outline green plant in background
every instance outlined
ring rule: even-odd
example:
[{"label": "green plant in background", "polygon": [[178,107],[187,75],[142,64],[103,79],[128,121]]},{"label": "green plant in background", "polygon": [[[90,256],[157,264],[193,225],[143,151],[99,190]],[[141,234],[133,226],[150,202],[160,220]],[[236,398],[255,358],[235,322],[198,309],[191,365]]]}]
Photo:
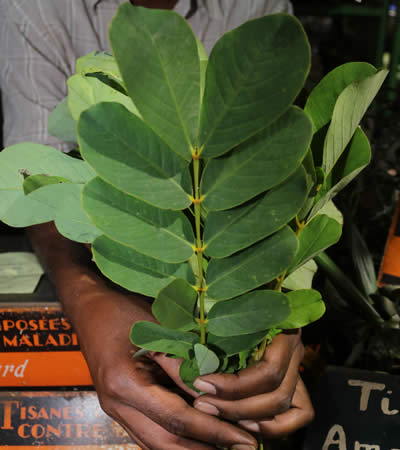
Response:
[{"label": "green plant in background", "polygon": [[236,371],[260,359],[272,337],[283,330],[303,327],[325,313],[320,294],[310,287],[316,268],[313,258],[341,238],[342,216],[330,200],[367,165],[371,155],[368,140],[358,124],[387,75],[364,63],[349,63],[328,74],[310,95],[304,110],[292,105],[306,80],[310,64],[310,47],[300,23],[290,15],[279,14],[250,21],[221,37],[208,57],[185,20],[174,12],[144,9],[125,4],[120,7],[109,29],[113,56],[96,52],[77,60],[76,73],[68,81],[68,98],[59,104],[49,120],[50,132],[68,142],[76,142],[80,160],[45,146],[31,143],[16,144],[0,153],[0,219],[11,226],[21,227],[54,220],[59,232],[73,241],[91,243],[94,261],[105,276],[129,290],[154,298],[152,310],[159,323],[137,322],[130,333],[132,342],[145,350],[158,351],[183,359],[180,376],[189,386],[199,374]]}]

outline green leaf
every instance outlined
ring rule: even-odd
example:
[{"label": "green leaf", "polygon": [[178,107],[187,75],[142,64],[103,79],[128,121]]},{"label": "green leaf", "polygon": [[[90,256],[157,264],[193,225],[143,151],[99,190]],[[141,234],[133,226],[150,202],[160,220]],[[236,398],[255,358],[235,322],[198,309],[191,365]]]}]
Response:
[{"label": "green leaf", "polygon": [[78,124],[78,132],[81,151],[82,156],[96,171],[99,176],[122,191],[135,196],[157,207],[168,209],[183,209],[192,204],[189,195],[181,188],[183,173],[187,166],[187,162],[180,156],[169,148],[144,122],[121,105],[116,103],[101,103],[90,108],[81,114]]},{"label": "green leaf", "polygon": [[330,173],[349,142],[358,126],[361,119],[380,88],[389,71],[382,70],[373,75],[359,82],[354,82],[347,86],[339,96],[334,108],[331,122],[325,139],[323,155],[323,163],[322,167],[326,175]]},{"label": "green leaf", "polygon": [[147,124],[173,149],[187,160],[191,160],[191,152],[198,129],[200,96],[200,64],[196,40],[189,25],[182,16],[172,11],[158,10],[136,7],[126,3],[120,7],[110,26],[109,32],[111,45],[128,92]]},{"label": "green leaf", "polygon": [[230,299],[262,285],[272,280],[281,274],[288,266],[291,262],[296,252],[298,244],[295,234],[289,227],[285,227],[273,235],[247,249],[242,251],[227,258],[219,259],[212,259],[208,267],[206,276],[208,289],[207,294],[212,298],[219,300]]},{"label": "green leaf", "polygon": [[190,388],[197,392],[200,392],[194,387],[193,383],[198,376],[200,376],[200,371],[196,359],[184,359],[181,364],[179,374],[182,381]]},{"label": "green leaf", "polygon": [[202,101],[202,99],[204,94],[205,84],[206,71],[208,62],[208,56],[201,41],[196,37],[196,41],[200,63],[200,93],[201,91],[200,97]]},{"label": "green leaf", "polygon": [[317,265],[313,259],[311,259],[291,273],[283,282],[282,287],[290,290],[305,289],[311,289],[312,285],[313,278],[318,269]]},{"label": "green leaf", "polygon": [[266,335],[266,330],[261,331],[261,332],[243,335],[225,337],[217,336],[211,333],[208,333],[207,343],[210,347],[216,351],[221,351],[228,357],[253,348],[257,345],[263,340]]},{"label": "green leaf", "polygon": [[185,279],[190,283],[195,283],[194,276],[188,264],[168,264],[141,254],[130,248],[122,245],[114,241],[103,235],[95,240],[92,247],[94,259],[97,265],[103,274],[114,282],[131,291],[151,297],[156,297],[159,290],[170,284],[174,279],[181,278]]},{"label": "green leaf", "polygon": [[301,328],[319,319],[325,312],[325,305],[322,300],[321,295],[318,291],[311,289],[303,289],[290,292],[286,294],[290,308],[290,315],[278,325],[278,328],[285,329]]},{"label": "green leaf", "polygon": [[220,364],[220,362],[216,354],[211,350],[204,345],[199,343],[194,345],[194,350],[200,376],[205,375],[216,372]]},{"label": "green leaf", "polygon": [[24,227],[47,222],[54,220],[58,208],[72,192],[76,185],[71,183],[62,183],[60,184],[52,184],[44,186],[34,191],[28,195],[19,197],[8,209],[6,213],[6,217],[2,219],[7,224],[14,227]]},{"label": "green leaf", "polygon": [[358,229],[354,223],[351,223],[350,246],[354,267],[360,281],[360,286],[363,292],[367,295],[375,294],[378,288],[377,283],[377,279],[372,256],[366,243]]},{"label": "green leaf", "polygon": [[309,222],[307,224],[298,235],[299,243],[299,248],[288,272],[292,272],[297,268],[324,250],[337,242],[340,238],[342,230],[342,225],[334,219],[325,214],[318,214]]},{"label": "green leaf", "polygon": [[198,343],[200,338],[196,334],[174,330],[170,330],[152,322],[142,321],[137,321],[131,329],[130,337],[133,344],[151,351],[169,353],[182,358],[189,358],[189,353],[193,348],[194,344]]},{"label": "green leaf", "polygon": [[68,98],[66,97],[51,111],[48,121],[48,131],[50,135],[55,137],[65,142],[70,143],[77,144],[76,127],[76,123],[72,117],[71,113],[68,106]]},{"label": "green leaf", "polygon": [[364,132],[359,127],[355,133],[353,138],[345,152],[340,157],[334,168],[325,181],[319,192],[314,206],[309,215],[308,220],[317,214],[319,210],[335,196],[339,192],[370,162],[371,154],[370,144]]},{"label": "green leaf", "polygon": [[370,64],[363,62],[350,62],[337,67],[327,74],[312,91],[303,110],[311,117],[313,124],[313,132],[315,133],[326,125],[331,121],[332,116],[337,99],[344,89],[350,84],[355,81],[360,81],[372,75],[376,74],[377,70]]},{"label": "green leaf", "polygon": [[324,214],[333,219],[341,225],[343,225],[343,216],[341,212],[336,206],[333,201],[330,201],[324,205],[319,211],[318,214]]},{"label": "green leaf", "polygon": [[301,166],[294,174],[280,185],[257,198],[243,205],[230,210],[211,212],[207,218],[204,233],[204,242],[206,246],[206,255],[212,257],[219,258],[228,256],[272,234],[289,222],[296,214],[305,200],[308,191],[304,170]]},{"label": "green leaf", "polygon": [[[93,170],[88,166],[86,162],[72,158],[54,148],[32,143],[15,144],[1,151],[0,154],[0,220],[6,222],[10,222],[7,211],[18,199],[21,203],[21,208],[28,204],[27,200],[21,200],[25,197],[23,189],[24,176],[19,172],[22,170],[29,174],[47,174],[62,177],[69,180],[74,183],[84,183],[94,176]],[[13,220],[13,226],[28,226],[25,224],[17,225]],[[41,208],[37,203],[34,207]]]},{"label": "green leaf", "polygon": [[155,318],[166,328],[188,331],[194,329],[197,325],[194,319],[194,312],[198,295],[195,289],[185,279],[176,279],[160,291],[152,305],[152,311]]},{"label": "green leaf", "polygon": [[127,108],[132,113],[140,117],[140,115],[132,101],[128,96],[124,94],[93,77],[86,77],[79,74],[75,74],[67,80],[68,90],[68,103],[71,114],[74,120],[79,120],[80,114],[91,106],[101,102],[116,102],[121,104]]},{"label": "green leaf", "polygon": [[208,315],[208,330],[213,334],[217,336],[233,336],[251,334],[276,326],[289,316],[290,310],[288,300],[285,295],[277,291],[269,290],[257,290],[230,300],[219,302],[213,306]]},{"label": "green leaf", "polygon": [[205,196],[203,205],[210,210],[221,210],[231,208],[242,203],[263,192],[281,183],[298,168],[306,153],[311,137],[311,124],[305,113],[296,107],[292,107],[284,115],[271,125],[237,148],[232,152],[220,158],[211,160],[205,168],[201,184],[201,194]]},{"label": "green leaf", "polygon": [[123,86],[123,81],[117,64],[113,56],[107,52],[95,51],[79,58],[76,62],[76,73],[83,75],[91,74],[95,74],[99,72],[103,73],[118,84]]},{"label": "green leaf", "polygon": [[59,232],[64,236],[73,241],[85,243],[92,243],[96,238],[102,234],[94,225],[82,208],[81,200],[81,196],[83,185],[77,185],[75,184],[71,186],[71,192],[63,198],[56,207],[55,216],[55,224]]},{"label": "green leaf", "polygon": [[203,147],[202,156],[206,158],[219,156],[263,129],[281,116],[294,100],[300,91],[308,74],[310,63],[310,48],[304,31],[298,20],[291,16],[283,14],[275,14],[250,21],[227,33],[217,42],[211,53],[207,67],[205,92],[201,112],[201,120],[199,138],[199,148]]},{"label": "green leaf", "polygon": [[193,253],[194,236],[190,222],[182,212],[167,210],[161,210],[122,192],[97,177],[87,183],[83,191],[83,208],[96,226],[112,239],[150,257],[169,263],[178,263],[188,260]]},{"label": "green leaf", "polygon": [[63,183],[67,183],[71,182],[68,179],[61,177],[45,175],[33,175],[26,177],[23,183],[23,189],[25,196],[37,189],[44,186],[49,185]]}]

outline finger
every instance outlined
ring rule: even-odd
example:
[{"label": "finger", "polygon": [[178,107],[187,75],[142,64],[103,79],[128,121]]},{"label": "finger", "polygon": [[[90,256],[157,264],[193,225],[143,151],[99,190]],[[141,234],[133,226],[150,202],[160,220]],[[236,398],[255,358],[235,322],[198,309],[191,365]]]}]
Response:
[{"label": "finger", "polygon": [[300,332],[298,329],[296,332],[288,334],[281,334],[275,337],[272,342],[267,348],[262,361],[235,374],[213,374],[200,377],[195,380],[194,385],[198,390],[214,395],[227,400],[233,400],[240,399],[272,391],[278,388],[284,378],[291,360],[294,352],[303,352],[303,348],[300,337]]},{"label": "finger", "polygon": [[261,433],[268,438],[274,439],[283,437],[294,432],[299,429],[309,424],[314,419],[314,410],[307,391],[301,378],[299,377],[295,394],[293,400],[291,408],[283,414],[268,418],[258,422],[252,421],[240,421],[240,425],[252,432]]},{"label": "finger", "polygon": [[[279,388],[271,392],[233,401],[222,399],[216,396],[204,395],[195,400],[194,405],[196,409],[216,415],[235,422],[245,419],[257,420],[283,413],[289,409],[291,405],[293,396],[295,392],[298,378],[298,366],[301,360],[301,353],[296,352],[290,363],[288,370],[284,379]],[[211,407],[215,408],[212,411]]]},{"label": "finger", "polygon": [[199,396],[199,393],[188,387],[182,380],[179,373],[180,366],[182,362],[182,359],[177,359],[168,357],[165,353],[153,353],[150,358],[157,363],[163,370],[174,382],[177,386],[190,395],[195,398]]},{"label": "finger", "polygon": [[115,418],[127,432],[131,439],[140,446],[142,450],[182,450],[186,449],[195,450],[215,450],[215,447],[200,442],[196,442],[173,434],[164,429],[144,415],[138,411],[125,405],[117,404],[114,412]]},{"label": "finger", "polygon": [[252,435],[240,428],[197,410],[186,403],[180,396],[173,393],[155,383],[152,373],[148,366],[155,363],[148,361],[137,360],[131,368],[131,372],[119,369],[119,377],[114,377],[110,374],[110,379],[104,384],[109,388],[102,398],[102,406],[106,413],[114,417],[116,413],[112,409],[116,401],[126,406],[137,410],[170,433],[196,441],[218,445],[229,448],[235,445],[246,445],[256,447],[256,441]]}]

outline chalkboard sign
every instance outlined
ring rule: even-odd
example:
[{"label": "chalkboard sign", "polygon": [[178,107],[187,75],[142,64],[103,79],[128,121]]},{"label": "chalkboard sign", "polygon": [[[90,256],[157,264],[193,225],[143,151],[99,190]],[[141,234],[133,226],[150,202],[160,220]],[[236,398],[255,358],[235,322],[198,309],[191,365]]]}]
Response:
[{"label": "chalkboard sign", "polygon": [[400,377],[374,372],[334,367],[329,367],[319,381],[318,385],[313,394],[313,402],[316,413],[315,420],[308,430],[303,450],[400,450]]}]

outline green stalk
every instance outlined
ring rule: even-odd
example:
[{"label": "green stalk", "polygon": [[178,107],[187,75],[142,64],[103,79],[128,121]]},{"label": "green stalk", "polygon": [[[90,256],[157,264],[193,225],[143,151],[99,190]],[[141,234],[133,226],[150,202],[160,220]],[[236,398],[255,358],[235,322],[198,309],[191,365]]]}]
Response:
[{"label": "green stalk", "polygon": [[[253,362],[259,361],[263,358],[266,348],[268,344],[268,333],[263,340],[259,345],[257,350],[254,355],[252,359]],[[276,280],[276,284],[274,289],[279,292],[281,292],[283,283],[287,273],[286,269]],[[296,227],[295,231],[297,238],[305,226],[305,223],[299,221],[298,217],[297,215],[295,219]]]},{"label": "green stalk", "polygon": [[206,345],[206,324],[205,315],[204,296],[205,298],[204,285],[203,260],[203,246],[201,232],[201,208],[200,185],[200,164],[199,155],[196,151],[193,156],[194,191],[195,196],[194,199],[195,224],[196,238],[196,251],[198,264],[199,282],[198,288],[199,296],[199,302],[200,316],[198,320],[200,327],[201,344]]}]

